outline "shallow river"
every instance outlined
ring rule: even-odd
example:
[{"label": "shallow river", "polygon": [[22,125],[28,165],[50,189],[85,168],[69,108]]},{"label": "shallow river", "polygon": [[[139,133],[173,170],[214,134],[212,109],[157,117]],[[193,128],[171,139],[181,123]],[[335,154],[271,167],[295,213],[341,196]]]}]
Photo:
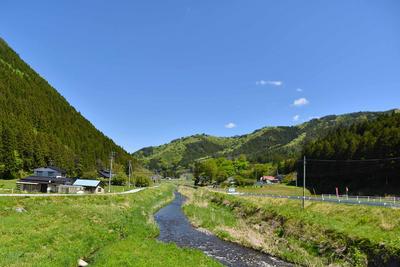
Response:
[{"label": "shallow river", "polygon": [[286,263],[261,252],[241,246],[237,244],[221,240],[216,236],[204,233],[192,227],[188,220],[181,210],[181,207],[184,201],[184,197],[180,193],[175,193],[175,198],[173,202],[155,214],[155,219],[159,226],[160,230],[159,240],[165,242],[175,242],[178,246],[195,248],[201,250],[206,254],[214,258],[227,266],[292,266],[292,264]]}]

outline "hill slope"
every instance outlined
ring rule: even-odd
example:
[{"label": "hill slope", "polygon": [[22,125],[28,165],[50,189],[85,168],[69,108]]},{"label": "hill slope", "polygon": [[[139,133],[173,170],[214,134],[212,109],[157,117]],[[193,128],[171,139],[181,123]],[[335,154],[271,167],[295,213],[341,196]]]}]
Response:
[{"label": "hill slope", "polygon": [[20,171],[29,171],[35,167],[48,164],[53,164],[65,168],[70,175],[78,175],[83,171],[94,170],[96,166],[106,162],[112,149],[117,155],[117,162],[124,162],[132,156],[98,130],[66,101],[63,97],[32,69],[0,38],[0,176],[4,178],[16,177]]},{"label": "hill slope", "polygon": [[309,141],[325,135],[330,131],[340,126],[348,126],[358,122],[370,120],[377,118],[382,112],[360,112],[336,116],[334,115],[312,120],[308,122],[295,126],[266,127],[245,135],[232,137],[217,137],[203,134],[178,139],[166,144],[160,146],[144,148],[134,153],[134,155],[145,160],[148,164],[150,168],[156,169],[162,167],[186,166],[195,160],[207,157],[216,157],[220,156],[233,157],[244,155],[252,162],[259,162],[278,161],[287,158],[297,157],[301,151],[304,144]]},{"label": "hill slope", "polygon": [[307,185],[310,189],[312,188],[318,192],[327,193],[333,193],[336,186],[341,192],[345,192],[346,188],[350,189],[352,194],[357,193],[362,195],[379,194],[398,194],[400,187],[400,176],[398,171],[400,168],[400,114],[398,111],[391,114],[383,115],[373,121],[369,121],[348,127],[339,128],[331,132],[325,136],[307,144],[304,149],[305,153],[309,158],[308,162]]}]

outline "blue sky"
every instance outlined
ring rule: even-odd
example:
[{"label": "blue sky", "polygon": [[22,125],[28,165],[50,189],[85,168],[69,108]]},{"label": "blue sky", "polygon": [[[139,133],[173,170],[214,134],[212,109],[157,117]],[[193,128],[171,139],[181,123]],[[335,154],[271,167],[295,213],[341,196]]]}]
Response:
[{"label": "blue sky", "polygon": [[162,144],[179,137],[199,133],[227,136],[247,133],[264,126],[297,124],[314,117],[360,111],[385,110],[400,107],[400,1],[334,0],[320,1],[268,0],[237,1],[233,0],[117,1],[2,1],[0,13],[0,34],[29,64],[55,87],[67,100],[99,129],[131,152],[145,146]]}]

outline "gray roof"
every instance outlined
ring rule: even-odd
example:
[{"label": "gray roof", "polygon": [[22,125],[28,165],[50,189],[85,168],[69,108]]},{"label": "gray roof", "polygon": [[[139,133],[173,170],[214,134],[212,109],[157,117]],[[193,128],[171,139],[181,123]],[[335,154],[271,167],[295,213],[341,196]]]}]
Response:
[{"label": "gray roof", "polygon": [[42,167],[34,169],[34,171],[56,171],[61,173],[65,173],[66,171],[60,168],[53,166],[48,166],[46,167]]},{"label": "gray roof", "polygon": [[[104,177],[105,178],[110,178],[110,171],[108,170],[99,170],[98,172],[100,176]],[[112,173],[112,177],[116,176],[115,175],[115,173]]]},{"label": "gray roof", "polygon": [[46,177],[42,176],[29,176],[19,180],[19,182],[33,182],[43,184],[47,184],[51,183],[58,184],[71,184],[73,183],[73,179],[67,178]]}]

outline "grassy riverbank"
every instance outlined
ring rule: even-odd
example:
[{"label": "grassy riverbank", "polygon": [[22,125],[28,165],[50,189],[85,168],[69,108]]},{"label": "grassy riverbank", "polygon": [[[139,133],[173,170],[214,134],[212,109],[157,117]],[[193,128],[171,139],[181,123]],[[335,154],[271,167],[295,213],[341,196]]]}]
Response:
[{"label": "grassy riverbank", "polygon": [[[270,185],[266,185],[262,187],[256,187],[252,186],[244,187],[238,187],[237,190],[239,192],[251,193],[266,194],[276,195],[291,196],[296,196],[303,195],[303,189],[300,187],[284,185],[285,184],[272,184]],[[305,193],[308,197],[309,196],[311,195],[310,190],[306,189]]]},{"label": "grassy riverbank", "polygon": [[400,261],[400,210],[385,208],[331,204],[327,203],[307,203],[306,211],[300,210],[300,202],[291,200],[253,197],[232,196],[203,189],[194,189],[181,187],[180,191],[190,199],[183,209],[194,225],[210,230],[220,237],[249,246],[298,264],[310,266],[325,266],[330,264],[344,266],[381,266],[394,261]]},{"label": "grassy riverbank", "polygon": [[152,217],[153,213],[173,198],[174,185],[163,185],[157,188],[147,189],[138,193],[128,195],[114,196],[49,197],[45,198],[0,198],[0,266],[76,266],[78,258],[84,259],[94,266],[187,266],[191,265],[202,266],[221,266],[199,251],[179,248],[175,245],[161,243],[156,240],[158,229],[154,223]]}]

